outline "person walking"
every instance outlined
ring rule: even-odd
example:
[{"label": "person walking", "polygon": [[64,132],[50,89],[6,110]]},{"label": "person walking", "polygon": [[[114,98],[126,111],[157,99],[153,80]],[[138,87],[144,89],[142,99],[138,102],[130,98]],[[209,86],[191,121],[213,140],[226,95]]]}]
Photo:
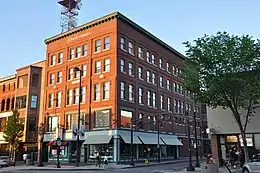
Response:
[{"label": "person walking", "polygon": [[24,164],[26,164],[26,161],[28,157],[28,154],[25,152],[23,155]]}]

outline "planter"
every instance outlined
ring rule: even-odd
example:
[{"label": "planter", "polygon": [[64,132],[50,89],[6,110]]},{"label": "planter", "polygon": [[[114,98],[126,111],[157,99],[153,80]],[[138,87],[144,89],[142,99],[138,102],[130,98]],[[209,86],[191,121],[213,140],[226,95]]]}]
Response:
[{"label": "planter", "polygon": [[201,173],[219,173],[219,171],[218,164],[214,163],[208,163],[210,164],[204,163],[202,163],[201,166]]}]

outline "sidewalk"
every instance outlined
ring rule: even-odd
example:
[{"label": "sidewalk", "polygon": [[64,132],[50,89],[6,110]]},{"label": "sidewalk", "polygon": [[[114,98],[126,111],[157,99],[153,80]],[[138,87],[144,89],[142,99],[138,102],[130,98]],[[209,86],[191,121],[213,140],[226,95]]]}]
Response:
[{"label": "sidewalk", "polygon": [[167,164],[180,163],[189,161],[185,158],[183,158],[181,159],[169,161],[163,161],[159,163],[155,161],[156,162],[151,162],[148,164],[147,165],[143,163],[135,163],[135,167],[133,167],[127,164],[119,164],[111,163],[107,165],[101,165],[101,167],[100,167],[93,165],[84,165],[77,167],[76,167],[72,165],[61,165],[61,168],[56,168],[56,165],[46,165],[43,167],[37,167],[37,165],[29,166],[23,165],[14,167],[12,166],[0,169],[0,172],[17,171],[28,171],[26,170],[35,171],[49,171],[53,170],[58,171],[93,171],[97,170],[116,169],[129,169],[137,167],[141,167],[154,166]]},{"label": "sidewalk", "polygon": [[[220,167],[219,169],[219,173],[229,173],[229,172],[226,167]],[[170,172],[173,173],[194,173],[194,171],[190,172],[191,171],[186,171],[186,169],[185,169],[181,171]],[[241,169],[231,169],[232,173],[241,173],[242,172]],[[195,171],[196,172],[201,172],[201,169],[200,168],[196,168]]]}]

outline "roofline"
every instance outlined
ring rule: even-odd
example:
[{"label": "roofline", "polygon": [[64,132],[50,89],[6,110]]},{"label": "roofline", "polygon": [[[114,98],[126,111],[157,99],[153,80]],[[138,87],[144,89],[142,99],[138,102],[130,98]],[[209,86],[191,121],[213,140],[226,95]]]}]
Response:
[{"label": "roofline", "polygon": [[16,71],[22,70],[30,67],[38,67],[34,65],[40,63],[47,61],[46,60],[42,60],[37,62],[36,62],[32,64],[21,67],[16,69]]},{"label": "roofline", "polygon": [[96,26],[114,19],[116,18],[124,22],[132,27],[141,33],[145,35],[157,43],[171,52],[177,55],[183,59],[184,61],[185,57],[185,56],[167,44],[149,32],[131,20],[122,14],[118,12],[114,12],[102,17],[85,24],[84,24],[73,29],[64,33],[62,33],[47,39],[44,40],[45,44],[48,44],[69,36]]},{"label": "roofline", "polygon": [[14,75],[10,75],[5,77],[0,78],[0,82],[3,82],[8,80],[15,79],[16,78],[16,74],[12,74]]}]

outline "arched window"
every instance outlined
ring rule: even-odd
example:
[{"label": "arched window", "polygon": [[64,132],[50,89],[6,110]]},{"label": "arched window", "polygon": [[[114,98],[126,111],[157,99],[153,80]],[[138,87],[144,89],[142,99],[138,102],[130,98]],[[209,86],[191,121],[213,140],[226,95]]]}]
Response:
[{"label": "arched window", "polygon": [[5,99],[3,99],[1,103],[1,111],[4,111],[5,109]]},{"label": "arched window", "polygon": [[6,107],[6,111],[8,111],[10,108],[10,98],[7,99]]},{"label": "arched window", "polygon": [[3,89],[2,87],[4,93],[5,91],[5,84],[3,84]]},{"label": "arched window", "polygon": [[14,109],[15,102],[15,98],[13,96],[11,104],[11,109]]}]

